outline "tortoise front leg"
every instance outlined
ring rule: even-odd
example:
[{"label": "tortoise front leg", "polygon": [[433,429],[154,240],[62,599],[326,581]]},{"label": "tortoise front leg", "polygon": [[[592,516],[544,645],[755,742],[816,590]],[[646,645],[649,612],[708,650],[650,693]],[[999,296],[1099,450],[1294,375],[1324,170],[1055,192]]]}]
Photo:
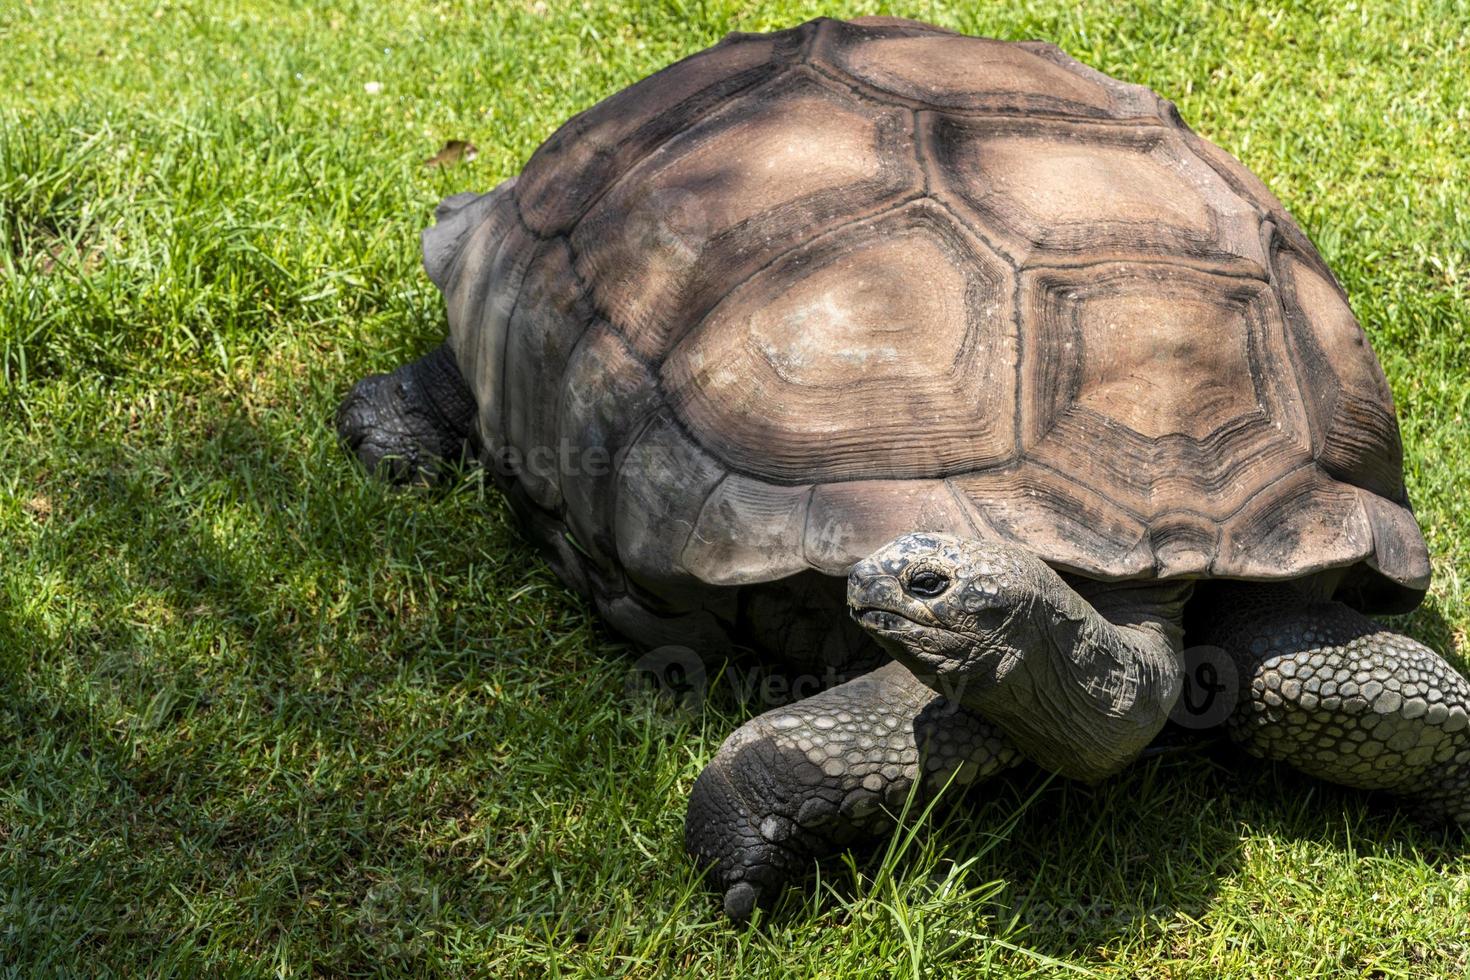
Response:
[{"label": "tortoise front leg", "polygon": [[730,736],[694,785],[686,817],[686,848],[699,865],[711,867],[712,882],[724,893],[724,909],[732,919],[746,919],[756,906],[773,903],[789,881],[809,873],[813,861],[890,829],[917,778],[921,796],[937,791],[953,776],[956,783],[968,785],[1018,763],[1022,756],[993,725],[936,693],[899,664],[891,663],[862,677],[752,719]]},{"label": "tortoise front leg", "polygon": [[478,406],[459,370],[451,347],[446,343],[424,357],[386,374],[372,375],[358,382],[338,409],[337,426],[341,438],[369,471],[395,482],[439,476],[445,463],[452,464],[474,455],[476,442],[473,431]]},{"label": "tortoise front leg", "polygon": [[1392,792],[1420,819],[1470,826],[1470,683],[1436,653],[1414,640],[1387,630],[1339,602],[1307,602],[1290,587],[1223,583],[1215,588],[1192,640],[1224,648],[1240,669],[1240,702],[1227,723],[1232,737],[1255,755],[1287,763],[1307,774],[1341,785]]}]

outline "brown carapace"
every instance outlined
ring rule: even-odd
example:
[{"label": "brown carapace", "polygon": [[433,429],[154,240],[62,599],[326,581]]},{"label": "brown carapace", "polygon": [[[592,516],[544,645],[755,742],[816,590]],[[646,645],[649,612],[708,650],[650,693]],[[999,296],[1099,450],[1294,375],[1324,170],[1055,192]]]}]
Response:
[{"label": "brown carapace", "polygon": [[773,35],[735,35],[632,86],[569,121],[538,150],[513,186],[448,206],[425,236],[430,270],[448,297],[452,347],[476,398],[485,448],[520,461],[507,480],[515,502],[604,606],[636,636],[641,616],[622,596],[663,617],[713,610],[715,633],[728,586],[775,581],[810,569],[836,576],[901,532],[929,529],[1024,545],[1057,568],[1101,579],[1222,577],[1292,579],[1341,568],[1340,591],[1375,609],[1412,605],[1428,583],[1427,552],[1404,495],[1398,427],[1384,375],[1329,270],[1276,198],[1232,157],[1190,131],[1167,100],[1083,66],[1050,44],[975,39],[907,21],[818,21]]}]

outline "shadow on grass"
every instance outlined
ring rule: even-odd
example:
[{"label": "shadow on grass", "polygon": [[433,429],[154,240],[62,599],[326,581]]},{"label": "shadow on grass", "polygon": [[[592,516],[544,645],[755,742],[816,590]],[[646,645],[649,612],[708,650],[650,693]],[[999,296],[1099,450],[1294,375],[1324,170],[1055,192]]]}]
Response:
[{"label": "shadow on grass", "polygon": [[[33,964],[86,948],[124,973],[157,963],[149,949],[217,965],[259,948],[298,944],[338,970],[393,961],[393,948],[432,952],[428,937],[450,928],[471,928],[490,903],[470,870],[478,856],[460,844],[475,822],[477,797],[462,758],[475,759],[481,779],[493,771],[476,711],[495,713],[494,703],[467,706],[488,650],[526,648],[527,629],[468,611],[463,594],[506,594],[525,585],[532,557],[463,486],[432,494],[394,495],[365,482],[328,439],[301,446],[299,414],[280,405],[261,416],[224,397],[202,406],[183,398],[130,431],[89,422],[41,434],[35,471],[19,475],[28,492],[46,500],[48,518],[5,528],[19,544],[0,609],[0,714],[10,737],[0,767],[10,792],[0,804],[1,879],[12,898],[2,922],[10,957]],[[444,909],[438,889],[398,887],[423,878],[463,898],[460,908]],[[478,511],[479,535],[461,530],[469,510]],[[22,468],[28,451],[18,438],[8,447]]]}]

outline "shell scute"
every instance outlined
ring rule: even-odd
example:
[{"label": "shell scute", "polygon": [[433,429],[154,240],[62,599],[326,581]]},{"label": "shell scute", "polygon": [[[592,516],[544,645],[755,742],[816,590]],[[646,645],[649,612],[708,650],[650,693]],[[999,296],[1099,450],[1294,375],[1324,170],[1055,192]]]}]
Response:
[{"label": "shell scute", "polygon": [[809,569],[801,549],[813,487],[775,485],[737,473],[726,477],[707,498],[681,556],[683,566],[700,579],[715,585],[745,584],[794,575]]},{"label": "shell scute", "polygon": [[603,321],[597,321],[586,331],[569,358],[559,390],[544,392],[534,404],[557,419],[557,449],[564,448],[570,464],[558,470],[564,503],[563,516],[575,540],[605,571],[612,571],[619,552],[616,539],[617,479],[630,446],[662,403],[654,376],[647,365],[630,351],[625,341]]},{"label": "shell scute", "polygon": [[[729,472],[719,462],[695,443],[665,410],[655,415],[618,461],[614,529],[619,561],[632,581],[665,596],[691,587],[690,577],[680,558],[685,544],[692,535],[704,503]],[[668,487],[679,486],[680,493],[670,496]]]},{"label": "shell scute", "polygon": [[1112,257],[1163,257],[1207,263],[1215,268],[1265,279],[1266,258],[1261,243],[1261,217],[1207,164],[1194,155],[1174,131],[1161,127],[1107,126],[1037,120],[971,119],[925,112],[921,121],[926,145],[932,148],[932,184],[973,214],[978,229],[1022,264],[1090,264]]},{"label": "shell scute", "polygon": [[1292,375],[1273,366],[1285,362],[1285,340],[1275,295],[1264,283],[1154,263],[1117,263],[1082,269],[1037,269],[1022,276],[1022,327],[1028,342],[1022,366],[1021,437],[1026,458],[1105,492],[1116,504],[1149,521],[1169,511],[1190,510],[1220,520],[1238,507],[1242,497],[1313,458],[1309,428]]},{"label": "shell scute", "polygon": [[[715,453],[739,470],[778,482],[802,483],[881,478],[901,480],[987,467],[1013,457],[1017,340],[1012,311],[1014,278],[1008,266],[931,201],[922,201],[829,233],[786,255],[732,293],[666,357],[660,377],[672,407]],[[882,412],[853,411],[865,402],[886,403]]]},{"label": "shell scute", "polygon": [[899,535],[910,531],[945,530],[977,535],[968,504],[943,479],[924,480],[874,480],[819,484],[813,489],[805,529],[803,554],[809,566],[830,575],[846,575],[851,566]]},{"label": "shell scute", "polygon": [[1404,500],[1402,468],[1403,451],[1390,387],[1364,333],[1333,280],[1292,248],[1279,251],[1276,265],[1302,391],[1318,431],[1317,457],[1324,471],[1335,478],[1356,484],[1392,501]]},{"label": "shell scute", "polygon": [[570,358],[594,317],[584,286],[573,271],[571,252],[565,239],[556,238],[542,245],[529,265],[507,327],[503,374],[503,419],[507,445],[516,447],[521,481],[532,500],[543,509],[557,511],[562,503],[560,471],[568,466],[568,448],[559,437],[557,412],[545,409],[546,393],[561,389]]}]

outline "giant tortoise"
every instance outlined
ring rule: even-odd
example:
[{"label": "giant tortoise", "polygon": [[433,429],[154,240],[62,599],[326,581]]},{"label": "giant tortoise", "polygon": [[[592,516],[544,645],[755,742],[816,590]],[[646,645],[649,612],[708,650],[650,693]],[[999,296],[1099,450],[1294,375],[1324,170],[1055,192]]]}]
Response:
[{"label": "giant tortoise", "polygon": [[1100,780],[1127,765],[1160,733],[1185,679],[1184,641],[1225,651],[1240,681],[1227,732],[1249,751],[1339,784],[1392,791],[1424,819],[1470,823],[1470,685],[1433,651],[1364,617],[1415,607],[1430,581],[1426,547],[1404,491],[1400,434],[1387,381],[1333,274],[1279,201],[1235,159],[1189,130],[1168,100],[1085,67],[1050,44],[976,39],[907,20],[818,20],[774,34],[735,34],[599,103],[556,130],[516,176],[488,193],[451,196],[423,236],[424,267],[447,299],[449,341],[419,361],[359,382],[338,412],[342,436],[369,468],[405,479],[469,454],[479,457],[561,579],[638,645],[682,645],[714,658],[749,648],[791,668],[853,678],[753,719],[732,735],[697,781],[687,815],[687,849],[711,869],[730,916],[745,917],[819,857],[887,827],[908,793],[981,780],[1024,759],[1076,780]]}]

